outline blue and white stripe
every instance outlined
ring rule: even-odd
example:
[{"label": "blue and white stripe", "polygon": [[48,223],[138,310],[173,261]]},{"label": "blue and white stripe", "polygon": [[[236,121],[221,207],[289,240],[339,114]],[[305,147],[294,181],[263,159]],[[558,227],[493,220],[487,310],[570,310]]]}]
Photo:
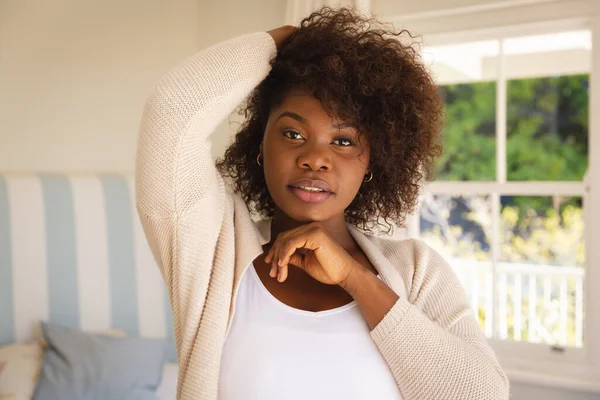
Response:
[{"label": "blue and white stripe", "polygon": [[119,328],[131,335],[170,338],[170,360],[175,361],[172,320],[164,283],[147,244],[135,208],[133,178],[127,175],[62,175],[0,174],[0,345],[30,339],[33,327],[42,320],[85,330]]}]

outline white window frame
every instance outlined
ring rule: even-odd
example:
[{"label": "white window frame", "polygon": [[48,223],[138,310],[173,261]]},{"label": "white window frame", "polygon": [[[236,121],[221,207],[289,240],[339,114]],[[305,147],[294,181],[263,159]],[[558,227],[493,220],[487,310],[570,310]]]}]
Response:
[{"label": "white window frame", "polygon": [[[600,338],[600,291],[592,289],[600,286],[600,241],[593,239],[600,236],[600,1],[589,0],[559,1],[555,2],[523,0],[523,7],[518,7],[513,0],[513,8],[481,7],[463,12],[445,12],[387,18],[396,25],[423,35],[425,46],[469,42],[584,29],[592,31],[592,63],[590,72],[589,105],[589,161],[587,174],[583,182],[506,182],[505,169],[506,131],[506,81],[500,64],[497,91],[497,104],[496,181],[486,182],[434,182],[425,186],[424,191],[430,193],[450,194],[479,193],[492,196],[494,218],[492,223],[499,223],[499,198],[503,195],[550,195],[564,194],[582,197],[584,204],[585,239],[584,342],[584,348],[567,348],[556,350],[556,346],[495,339],[490,339],[490,343],[513,381],[535,382],[558,387],[584,390],[590,392],[600,393]],[[418,211],[408,222],[408,236],[418,237]],[[494,308],[497,308],[496,292],[494,283]],[[494,26],[484,26],[482,21],[486,21]],[[498,237],[499,229],[494,228],[494,235]],[[527,13],[532,16],[527,20]],[[496,244],[499,239],[494,237]]]}]

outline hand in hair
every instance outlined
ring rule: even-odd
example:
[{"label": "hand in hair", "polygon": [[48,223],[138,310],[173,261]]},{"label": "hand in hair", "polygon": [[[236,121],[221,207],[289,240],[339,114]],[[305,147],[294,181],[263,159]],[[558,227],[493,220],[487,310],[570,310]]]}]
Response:
[{"label": "hand in hair", "polygon": [[298,29],[297,27],[290,25],[285,25],[275,29],[267,31],[273,38],[278,49],[280,48],[283,43],[291,33]]}]

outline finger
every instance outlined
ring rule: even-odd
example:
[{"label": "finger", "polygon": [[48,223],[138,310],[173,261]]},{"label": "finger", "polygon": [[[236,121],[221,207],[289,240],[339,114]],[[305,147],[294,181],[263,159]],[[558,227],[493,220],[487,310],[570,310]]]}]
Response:
[{"label": "finger", "polygon": [[285,281],[288,276],[288,265],[284,261],[285,256],[290,246],[290,243],[294,243],[289,239],[279,239],[277,244],[277,248],[274,253],[274,259],[277,263],[278,268],[277,279],[280,283]]},{"label": "finger", "polygon": [[279,267],[277,264],[277,258],[273,255],[275,255],[275,246],[271,247],[271,252],[269,258],[269,262],[271,265],[271,269],[269,272],[269,276],[272,278],[277,278],[277,274],[279,273]]},{"label": "finger", "polygon": [[270,249],[267,251],[267,255],[265,257],[265,262],[268,264],[272,262],[274,257],[275,258],[276,258],[278,246],[282,239],[284,239],[284,235],[288,234],[288,232],[279,233],[271,245]]},{"label": "finger", "polygon": [[280,268],[284,265],[283,260],[284,255],[286,246],[287,246],[287,240],[281,240],[283,241],[279,241],[276,252],[274,254],[274,260]]},{"label": "finger", "polygon": [[278,271],[278,267],[275,265],[271,265],[271,268],[269,274],[270,277],[275,278],[277,275]]},{"label": "finger", "polygon": [[[307,241],[299,238],[308,238],[314,230],[313,224],[306,224],[291,230],[279,233],[265,257],[265,263],[272,265],[270,275],[272,274],[278,277],[278,266],[288,262],[279,260],[285,257],[280,255],[282,243],[289,241],[289,239],[294,237],[298,238],[295,242],[300,242],[298,246],[294,250],[294,251],[286,252],[287,255],[290,255]],[[275,263],[276,267],[273,267],[273,263]]]},{"label": "finger", "polygon": [[264,258],[265,263],[270,264],[272,261],[276,253],[277,248],[279,241],[279,236],[271,245],[267,252],[266,253],[265,260]]},{"label": "finger", "polygon": [[270,273],[269,275],[274,278],[278,278],[277,277],[279,273],[279,267],[274,259],[273,259],[271,263],[271,268]]},{"label": "finger", "polygon": [[279,260],[278,265],[288,265],[291,257],[300,247],[303,242],[296,239],[298,238],[290,237],[283,243],[282,243],[280,252],[279,256]]},{"label": "finger", "polygon": [[277,278],[279,273],[279,266],[277,262],[278,261],[277,254],[279,246],[279,242],[277,240],[273,245],[270,251],[270,255],[269,259],[271,266],[270,276],[274,278]]},{"label": "finger", "polygon": [[304,266],[303,261],[305,256],[301,255],[297,253],[294,253],[290,258],[290,259],[287,265],[291,265],[299,268],[304,269]]},{"label": "finger", "polygon": [[285,281],[287,279],[288,275],[288,266],[286,265],[281,265],[283,266],[279,266],[278,281],[281,283]]},{"label": "finger", "polygon": [[273,253],[272,254],[273,248],[275,246],[271,246],[269,250],[268,250],[264,260],[265,262],[265,263],[269,264],[271,262],[271,258]]}]

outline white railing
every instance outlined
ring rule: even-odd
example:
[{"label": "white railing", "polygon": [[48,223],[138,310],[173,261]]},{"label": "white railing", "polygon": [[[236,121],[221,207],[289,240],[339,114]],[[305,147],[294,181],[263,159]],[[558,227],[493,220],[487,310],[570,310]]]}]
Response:
[{"label": "white railing", "polygon": [[[498,304],[495,310],[493,296],[493,276],[491,263],[454,258],[449,261],[468,294],[474,311],[488,337],[494,336],[503,339],[524,340],[529,342],[554,344],[581,347],[583,343],[583,291],[584,269],[576,267],[563,267],[503,262],[497,263],[496,274],[498,293]],[[497,312],[497,331],[494,335],[493,312]]]}]

